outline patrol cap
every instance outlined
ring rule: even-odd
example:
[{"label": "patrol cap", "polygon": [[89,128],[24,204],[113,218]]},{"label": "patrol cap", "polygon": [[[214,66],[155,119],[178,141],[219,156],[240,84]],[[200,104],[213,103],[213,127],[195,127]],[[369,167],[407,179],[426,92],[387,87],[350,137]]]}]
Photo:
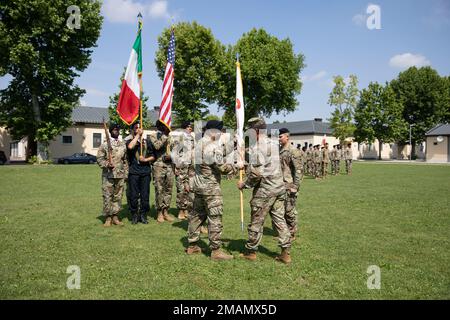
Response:
[{"label": "patrol cap", "polygon": [[266,129],[266,123],[263,118],[257,117],[255,117],[248,120],[248,128],[251,129]]},{"label": "patrol cap", "polygon": [[213,129],[222,130],[223,128],[223,121],[215,120],[209,120],[206,124],[205,128],[206,130]]},{"label": "patrol cap", "polygon": [[111,133],[114,129],[118,128],[116,129],[120,130],[120,128],[119,124],[115,123],[110,123],[109,128],[109,132]]},{"label": "patrol cap", "polygon": [[285,134],[288,133],[289,135],[290,131],[286,128],[283,128],[279,129],[279,135]]},{"label": "patrol cap", "polygon": [[192,126],[192,125],[191,121],[183,121],[181,125],[182,130],[183,129],[186,129],[187,127]]}]

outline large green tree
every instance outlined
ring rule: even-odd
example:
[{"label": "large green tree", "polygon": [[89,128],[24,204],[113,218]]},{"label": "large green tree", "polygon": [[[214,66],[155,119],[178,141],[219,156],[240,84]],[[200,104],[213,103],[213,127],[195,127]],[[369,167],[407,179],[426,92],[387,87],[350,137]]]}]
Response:
[{"label": "large green tree", "polygon": [[[448,78],[440,76],[435,70],[430,67],[424,67],[420,68],[412,67],[407,70],[399,74],[397,78],[391,81],[391,85],[399,102],[403,107],[403,118],[409,125],[413,125],[411,132],[412,154],[415,155],[415,144],[424,141],[426,132],[438,123],[449,121],[450,109],[450,102],[448,82]],[[409,131],[402,136],[403,143],[409,141]]]},{"label": "large green tree", "polygon": [[377,139],[379,144],[379,153],[378,157],[381,161],[381,148],[383,143],[397,142],[405,132],[407,126],[402,116],[402,105],[397,102],[393,89],[387,84],[384,86],[376,82],[369,84],[368,88],[361,90],[359,103],[355,109],[354,117],[356,128],[354,134],[356,141],[372,143]]},{"label": "large green tree", "polygon": [[[190,120],[199,120],[209,113],[208,104],[216,103],[222,85],[220,77],[221,72],[224,61],[224,56],[225,48],[219,41],[215,39],[210,29],[208,29],[195,22],[190,23],[186,22],[182,22],[174,25],[175,45],[175,70],[173,107],[173,111],[176,115],[177,121]],[[164,30],[158,39],[159,50],[156,53],[155,61],[160,78],[163,79],[167,60],[167,54],[171,31],[171,28]]]},{"label": "large green tree", "polygon": [[349,78],[348,84],[346,84],[344,78],[341,76],[335,76],[333,79],[334,83],[334,87],[329,97],[328,104],[331,106],[335,106],[335,108],[330,119],[332,129],[335,137],[339,138],[341,142],[354,135],[355,126],[353,120],[354,110],[358,102],[359,95],[357,75],[350,75]]},{"label": "large green tree", "polygon": [[[13,77],[8,87],[0,92],[0,122],[7,127],[15,138],[28,136],[29,147],[27,156],[37,153],[39,144],[39,156],[45,159],[48,142],[69,126],[73,107],[77,104],[84,91],[74,84],[74,79],[90,64],[91,48],[96,46],[102,23],[100,12],[101,2],[94,0],[51,0],[2,0],[0,6],[0,77],[8,74]],[[67,11],[70,5],[76,5],[80,10],[80,28],[70,28],[67,24],[70,15]]]},{"label": "large green tree", "polygon": [[302,85],[300,78],[300,73],[305,66],[303,55],[294,53],[292,42],[288,39],[280,39],[268,33],[263,29],[252,29],[241,37],[234,46],[229,46],[225,55],[226,63],[223,67],[221,77],[223,85],[221,94],[218,101],[219,106],[225,110],[224,121],[228,126],[235,126],[236,63],[236,55],[239,54],[241,70],[245,108],[245,120],[257,116],[270,116],[274,113],[291,112],[298,107],[297,95],[301,93]]}]

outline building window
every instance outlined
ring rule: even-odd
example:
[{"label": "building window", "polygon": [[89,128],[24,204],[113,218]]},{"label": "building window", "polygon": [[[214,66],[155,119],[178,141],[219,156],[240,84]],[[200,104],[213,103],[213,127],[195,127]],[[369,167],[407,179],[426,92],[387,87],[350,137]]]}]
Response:
[{"label": "building window", "polygon": [[10,156],[13,158],[17,158],[19,155],[19,146],[18,142],[14,142],[10,144]]},{"label": "building window", "polygon": [[62,136],[62,143],[65,144],[72,144],[72,136]]},{"label": "building window", "polygon": [[99,148],[101,144],[102,140],[101,139],[101,133],[93,133],[93,148]]}]

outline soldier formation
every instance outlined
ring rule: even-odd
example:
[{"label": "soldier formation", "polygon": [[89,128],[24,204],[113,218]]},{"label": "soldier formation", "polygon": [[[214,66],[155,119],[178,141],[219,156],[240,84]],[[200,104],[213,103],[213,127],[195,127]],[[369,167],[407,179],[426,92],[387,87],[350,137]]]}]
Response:
[{"label": "soldier formation", "polygon": [[[233,156],[232,161],[224,161],[224,143],[223,122],[216,120],[208,121],[198,145],[202,151],[202,161],[196,161],[191,122],[184,122],[181,127],[183,131],[177,135],[169,135],[170,131],[161,121],[156,122],[157,131],[150,134],[148,140],[142,137],[143,131],[137,122],[130,127],[130,135],[122,141],[119,140],[119,126],[114,124],[109,127],[111,139],[100,146],[97,156],[97,161],[102,170],[103,213],[105,217],[104,226],[123,225],[118,216],[122,207],[121,202],[124,188],[127,183],[127,200],[132,224],[148,224],[150,185],[152,175],[155,191],[155,204],[158,223],[175,221],[175,217],[169,214],[174,178],[177,192],[176,201],[179,220],[188,220],[188,246],[184,251],[189,255],[202,253],[198,243],[201,233],[208,233],[211,260],[228,260],[234,257],[222,250],[222,232],[223,196],[221,188],[222,175],[233,176],[246,167],[245,179],[237,184],[238,189],[254,189],[250,202],[251,213],[245,250],[240,256],[249,260],[256,260],[258,248],[262,239],[264,223],[267,215],[271,216],[273,228],[282,252],[275,259],[288,265],[291,261],[290,248],[298,233],[298,213],[296,209],[297,198],[304,175],[308,174],[318,179],[325,178],[328,173],[328,166],[331,162],[331,175],[339,174],[341,160],[345,160],[347,173],[351,175],[352,161],[351,143],[343,151],[340,145],[335,145],[330,152],[328,144],[297,148],[290,144],[289,130],[285,128],[279,130],[278,143],[266,135],[266,122],[261,118],[253,118],[248,121],[248,129],[253,130],[256,142],[246,150],[246,163],[239,157]],[[235,139],[231,144],[232,148],[237,146]]]}]

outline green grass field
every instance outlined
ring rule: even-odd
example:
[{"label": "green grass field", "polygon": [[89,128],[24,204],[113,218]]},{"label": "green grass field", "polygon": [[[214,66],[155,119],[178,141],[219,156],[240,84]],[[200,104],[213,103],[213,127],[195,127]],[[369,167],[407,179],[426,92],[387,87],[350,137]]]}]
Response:
[{"label": "green grass field", "polygon": [[[280,251],[272,237],[271,224],[268,218],[257,263],[238,258],[247,237],[240,229],[239,212],[239,194],[233,181],[224,181],[224,247],[237,259],[215,263],[205,255],[185,256],[187,222],[156,224],[152,189],[152,216],[149,224],[133,226],[126,217],[124,227],[102,228],[100,170],[96,165],[0,166],[0,299],[433,299],[450,299],[450,166],[361,163],[355,163],[353,176],[342,175],[317,182],[307,177],[303,182],[298,204],[300,216],[300,235],[292,249],[293,263],[287,267],[272,259]],[[78,265],[81,270],[81,290],[69,290],[66,286],[68,265]],[[381,269],[381,290],[367,290],[367,267],[377,264]],[[250,192],[245,192],[245,217],[248,222]],[[207,238],[203,238],[202,246],[207,247]]]}]

